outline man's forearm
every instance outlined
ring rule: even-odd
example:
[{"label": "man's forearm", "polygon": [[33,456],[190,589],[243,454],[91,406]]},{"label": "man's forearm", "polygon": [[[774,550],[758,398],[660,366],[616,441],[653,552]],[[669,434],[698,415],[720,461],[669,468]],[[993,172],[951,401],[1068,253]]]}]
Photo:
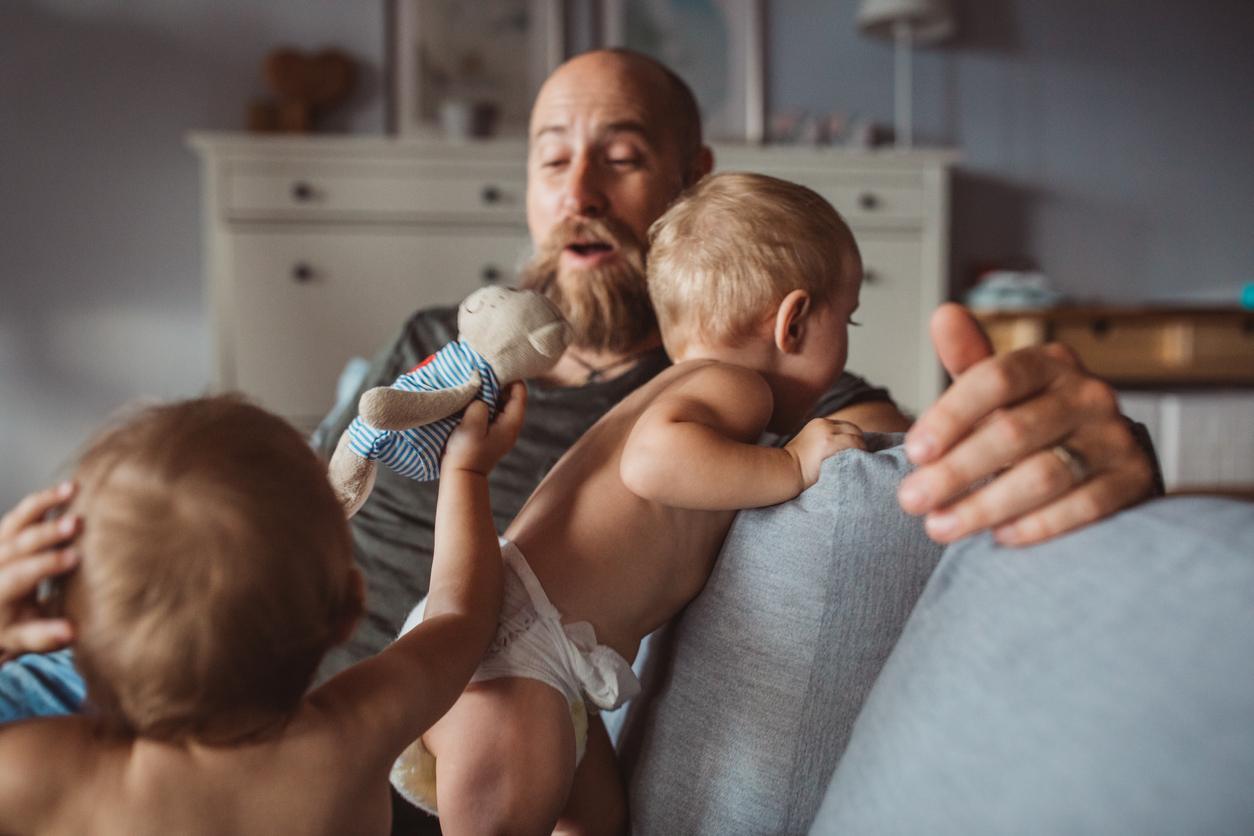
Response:
[{"label": "man's forearm", "polygon": [[826,417],[855,424],[864,431],[875,432],[904,432],[910,427],[911,421],[890,401],[869,401],[852,405],[832,413]]}]

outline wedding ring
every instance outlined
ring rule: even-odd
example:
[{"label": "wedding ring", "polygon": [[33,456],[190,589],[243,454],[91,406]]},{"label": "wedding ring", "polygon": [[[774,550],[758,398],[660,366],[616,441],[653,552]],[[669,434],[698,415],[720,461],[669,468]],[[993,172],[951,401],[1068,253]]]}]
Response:
[{"label": "wedding ring", "polygon": [[1058,444],[1051,449],[1052,453],[1057,456],[1068,469],[1072,477],[1073,484],[1079,484],[1088,479],[1091,474],[1091,468],[1084,455],[1067,444]]}]

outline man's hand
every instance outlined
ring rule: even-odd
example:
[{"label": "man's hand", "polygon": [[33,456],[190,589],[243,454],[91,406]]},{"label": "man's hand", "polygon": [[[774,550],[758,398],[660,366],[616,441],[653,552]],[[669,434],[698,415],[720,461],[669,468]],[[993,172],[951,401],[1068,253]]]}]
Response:
[{"label": "man's hand", "polygon": [[73,627],[64,618],[45,618],[35,600],[35,591],[41,581],[69,571],[79,563],[78,551],[68,545],[79,532],[82,520],[76,516],[64,516],[58,520],[43,521],[46,514],[71,500],[76,490],[74,483],[66,482],[54,488],[29,495],[0,520],[0,660],[6,660],[27,652],[48,652],[64,646],[73,638]]},{"label": "man's hand", "polygon": [[444,453],[442,468],[462,469],[486,475],[515,444],[522,428],[527,398],[526,385],[516,381],[503,394],[503,404],[495,419],[489,423],[487,405],[481,400],[472,401],[466,408],[461,422],[450,435]]},{"label": "man's hand", "polygon": [[818,481],[822,462],[839,451],[855,447],[865,451],[866,447],[861,428],[849,422],[824,418],[814,418],[783,448],[792,455],[799,469],[803,490],[810,488]]},{"label": "man's hand", "polygon": [[[932,538],[946,544],[991,526],[998,541],[1012,546],[1040,541],[1097,520],[1148,497],[1152,489],[1152,465],[1132,436],[1110,387],[1085,372],[1068,349],[1058,344],[1027,348],[995,357],[979,325],[964,307],[946,303],[933,314],[930,332],[938,355],[955,382],[914,424],[905,439],[905,452],[920,468],[903,481],[898,494],[902,507],[911,514],[927,513],[926,530]],[[990,475],[996,477],[969,496],[963,494]]]}]

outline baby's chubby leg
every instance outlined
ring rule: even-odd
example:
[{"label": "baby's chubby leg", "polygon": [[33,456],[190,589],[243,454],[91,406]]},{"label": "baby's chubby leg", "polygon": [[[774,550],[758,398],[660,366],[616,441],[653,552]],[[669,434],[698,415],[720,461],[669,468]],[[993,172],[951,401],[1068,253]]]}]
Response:
[{"label": "baby's chubby leg", "polygon": [[627,832],[627,810],[625,789],[615,752],[606,728],[598,715],[589,716],[587,744],[584,756],[577,766],[567,804],[554,831],[554,836],[621,836]]},{"label": "baby's chubby leg", "polygon": [[557,690],[539,680],[511,677],[470,684],[449,712],[423,735],[424,743],[436,758],[438,804],[442,831],[447,836],[466,834],[551,834],[567,800],[575,769],[575,735],[568,702]]}]

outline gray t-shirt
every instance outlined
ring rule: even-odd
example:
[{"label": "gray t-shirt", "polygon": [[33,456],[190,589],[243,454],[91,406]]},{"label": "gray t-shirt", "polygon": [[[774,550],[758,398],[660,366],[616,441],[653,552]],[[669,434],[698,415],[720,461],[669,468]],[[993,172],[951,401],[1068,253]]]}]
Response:
[{"label": "gray t-shirt", "polygon": [[[367,613],[349,642],[329,652],[320,670],[319,681],[381,650],[393,639],[413,605],[427,592],[431,567],[438,482],[415,482],[380,466],[372,494],[351,521],[356,562],[367,580]],[[544,475],[575,441],[615,404],[670,364],[663,350],[659,348],[644,354],[631,370],[612,380],[573,387],[541,387],[529,381],[527,416],[517,444],[490,473],[489,484],[496,529],[503,533]],[[366,389],[386,385],[456,338],[456,307],[424,309],[412,315],[394,342],[378,355],[353,399],[324,436],[322,453],[329,458],[340,436],[357,413],[357,401]],[[820,403],[815,414],[826,414],[858,403],[890,400],[887,390],[871,388],[864,380],[846,372]]]}]

